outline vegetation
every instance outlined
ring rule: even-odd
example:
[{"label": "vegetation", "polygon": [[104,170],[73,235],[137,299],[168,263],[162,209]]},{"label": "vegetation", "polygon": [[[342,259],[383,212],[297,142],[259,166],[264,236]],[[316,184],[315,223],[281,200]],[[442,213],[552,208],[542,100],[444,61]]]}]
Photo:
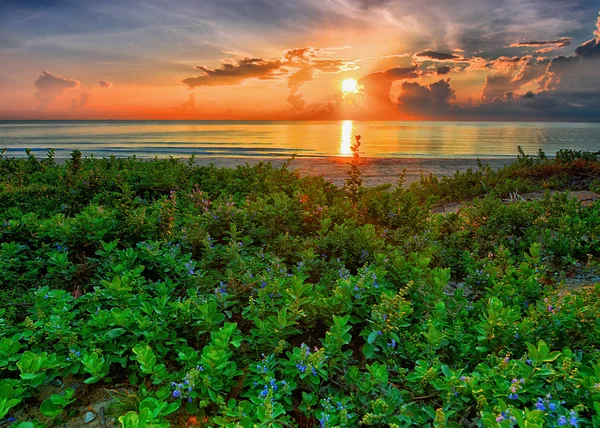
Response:
[{"label": "vegetation", "polygon": [[[214,426],[227,427],[355,426],[490,427],[600,426],[600,285],[595,285],[600,244],[600,203],[585,205],[565,192],[548,193],[541,200],[527,201],[518,196],[526,191],[597,189],[600,166],[595,154],[563,151],[553,159],[521,155],[515,163],[496,172],[486,166],[440,179],[428,175],[410,186],[363,188],[356,156],[345,188],[338,188],[320,177],[301,177],[287,168],[263,164],[226,169],[168,160],[104,159],[85,158],[77,151],[61,166],[52,158],[0,159],[0,424],[17,428],[49,426],[67,421],[94,390],[111,390],[116,402],[111,413],[122,427]],[[435,214],[431,209],[442,203],[469,200],[458,212]],[[22,409],[40,408],[32,417],[23,417]]]}]

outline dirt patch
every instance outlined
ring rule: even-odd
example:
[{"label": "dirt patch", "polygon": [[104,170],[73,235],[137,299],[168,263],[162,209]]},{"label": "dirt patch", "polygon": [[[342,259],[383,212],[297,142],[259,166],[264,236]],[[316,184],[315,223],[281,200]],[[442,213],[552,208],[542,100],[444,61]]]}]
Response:
[{"label": "dirt patch", "polygon": [[[578,199],[582,204],[582,206],[590,206],[600,199],[600,194],[589,191],[569,191],[569,197]],[[463,207],[470,205],[470,201],[461,202],[441,203],[433,207],[431,211],[433,213],[439,213],[443,214],[459,212]],[[521,194],[515,193],[512,198],[501,200],[506,204],[519,201],[537,201],[542,200],[545,196],[546,192],[530,192]],[[558,193],[565,193],[561,191],[551,190],[548,193],[552,196]]]}]

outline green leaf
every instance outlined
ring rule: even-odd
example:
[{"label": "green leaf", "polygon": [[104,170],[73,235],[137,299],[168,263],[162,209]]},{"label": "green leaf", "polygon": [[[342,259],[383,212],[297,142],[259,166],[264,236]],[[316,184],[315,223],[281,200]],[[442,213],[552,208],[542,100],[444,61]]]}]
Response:
[{"label": "green leaf", "polygon": [[42,414],[48,417],[54,418],[55,417],[62,413],[63,411],[62,407],[58,406],[57,404],[53,403],[51,399],[45,399],[47,400],[43,401],[40,407],[40,410]]},{"label": "green leaf", "polygon": [[375,340],[376,340],[379,335],[379,333],[378,331],[374,331],[370,333],[367,339],[367,343],[369,344],[373,344]]},{"label": "green leaf", "polygon": [[364,356],[369,359],[374,357],[375,351],[377,348],[374,346],[370,344],[365,344],[362,349]]},{"label": "green leaf", "polygon": [[115,328],[113,329],[112,329],[107,332],[107,336],[110,338],[116,338],[116,337],[120,336],[126,332],[126,330],[122,328]]}]

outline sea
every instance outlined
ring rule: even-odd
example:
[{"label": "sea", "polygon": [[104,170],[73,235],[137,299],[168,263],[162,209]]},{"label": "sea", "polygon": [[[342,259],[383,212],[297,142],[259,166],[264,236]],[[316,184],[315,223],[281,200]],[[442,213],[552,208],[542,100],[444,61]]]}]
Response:
[{"label": "sea", "polygon": [[358,121],[345,120],[328,122],[318,121],[0,121],[0,149],[6,148],[6,156],[23,157],[27,147],[41,157],[51,148],[55,150],[57,159],[67,157],[75,149],[79,149],[87,156],[103,157],[113,155],[118,157],[161,158],[169,157],[184,158],[194,155],[198,158],[286,158],[292,156],[318,158],[351,155],[351,147],[357,134],[361,136],[360,156],[379,158],[514,158],[520,145],[526,153],[536,154],[539,148],[551,157],[558,149],[600,150],[600,123],[544,122],[426,122]]}]

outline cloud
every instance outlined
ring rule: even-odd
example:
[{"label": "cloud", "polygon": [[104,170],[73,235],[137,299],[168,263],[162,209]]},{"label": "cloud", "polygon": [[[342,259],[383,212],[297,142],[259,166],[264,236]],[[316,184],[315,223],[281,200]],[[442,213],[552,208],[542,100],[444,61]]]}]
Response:
[{"label": "cloud", "polygon": [[293,74],[289,76],[288,81],[288,87],[290,91],[287,101],[291,104],[292,108],[299,111],[303,110],[306,103],[302,95],[298,90],[307,82],[313,80],[313,69],[309,66],[302,68]]},{"label": "cloud", "polygon": [[397,107],[402,113],[412,115],[423,115],[427,116],[444,114],[450,111],[450,106],[449,101],[456,98],[455,91],[449,86],[450,79],[442,79],[427,86],[423,86],[415,82],[403,82],[401,87],[402,91],[397,99]]},{"label": "cloud", "polygon": [[287,86],[290,91],[287,99],[293,110],[300,111],[304,109],[306,103],[300,89],[306,82],[311,81],[316,73],[335,73],[343,71],[353,70],[358,68],[354,60],[331,58],[336,50],[308,47],[284,50],[281,58],[247,58],[239,60],[223,60],[220,68],[214,69],[203,66],[194,67],[204,73],[196,77],[187,78],[182,81],[190,89],[206,86],[214,86],[237,85],[249,79],[270,79],[282,77],[287,77],[288,81]]},{"label": "cloud", "polygon": [[184,79],[182,82],[187,85],[189,89],[201,87],[237,85],[249,79],[255,78],[263,80],[273,78],[276,72],[282,68],[283,62],[278,59],[271,59],[251,58],[247,57],[238,61],[230,60],[224,60],[220,68],[214,69],[203,66],[198,66],[193,68],[203,71],[201,75]]},{"label": "cloud", "polygon": [[567,37],[562,37],[556,40],[532,41],[515,42],[508,46],[513,48],[520,47],[532,47],[539,48],[534,51],[537,53],[545,53],[553,51],[570,45],[573,38]]},{"label": "cloud", "polygon": [[79,81],[65,77],[58,76],[46,71],[42,71],[42,73],[34,83],[34,85],[37,90],[34,95],[40,103],[39,108],[42,109],[55,102],[58,97],[66,92],[67,90],[79,88],[81,85]]},{"label": "cloud", "polygon": [[442,67],[438,67],[437,71],[437,75],[443,75],[447,74],[451,72],[451,67],[449,66],[440,66]]},{"label": "cloud", "polygon": [[362,86],[362,90],[367,96],[367,101],[378,103],[384,105],[391,105],[390,92],[393,82],[401,80],[407,80],[416,78],[420,76],[417,66],[413,65],[412,67],[395,67],[387,70],[369,74],[359,79],[358,84]]},{"label": "cloud", "polygon": [[190,93],[188,97],[188,101],[183,103],[181,103],[181,109],[186,112],[191,112],[196,111],[196,100],[195,93]]},{"label": "cloud", "polygon": [[539,87],[543,86],[542,82],[546,73],[549,61],[545,60],[534,59],[530,56],[524,56],[522,57],[501,57],[496,60],[490,62],[489,66],[493,72],[487,75],[481,94],[482,101],[487,102],[493,101],[495,98],[504,96],[506,92],[519,93],[522,87],[532,82],[537,82]]},{"label": "cloud", "polygon": [[89,98],[89,94],[85,93],[81,94],[80,93],[79,102],[75,99],[72,100],[71,108],[73,111],[80,110],[84,110],[87,105]]},{"label": "cloud", "polygon": [[114,86],[113,83],[109,82],[105,80],[100,80],[99,82],[99,86],[102,88],[110,88]]},{"label": "cloud", "polygon": [[455,54],[435,51],[429,50],[419,52],[414,55],[415,60],[425,61],[429,60],[430,61],[438,61],[442,62],[447,61],[468,62],[468,60],[460,56]]}]

